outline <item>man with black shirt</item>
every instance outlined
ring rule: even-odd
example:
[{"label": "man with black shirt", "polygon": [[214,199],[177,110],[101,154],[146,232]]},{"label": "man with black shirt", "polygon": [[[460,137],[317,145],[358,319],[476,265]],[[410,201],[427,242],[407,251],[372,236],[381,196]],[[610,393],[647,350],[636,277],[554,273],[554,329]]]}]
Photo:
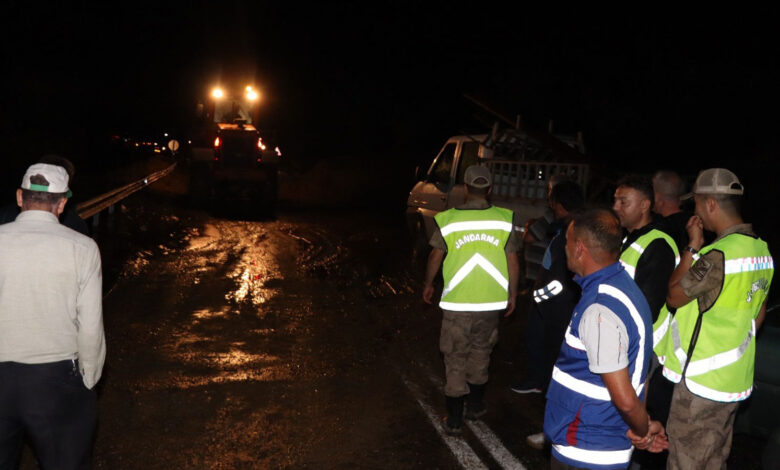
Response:
[{"label": "man with black shirt", "polygon": [[677,245],[678,251],[682,252],[688,243],[688,237],[686,229],[686,225],[693,213],[689,211],[683,211],[681,207],[681,198],[685,190],[685,184],[678,174],[672,171],[661,170],[655,173],[652,179],[654,195],[654,202],[653,211],[661,217],[657,221],[660,228],[672,237]]},{"label": "man with black shirt", "polygon": [[648,180],[638,176],[629,176],[619,180],[615,195],[614,209],[623,227],[628,233],[622,242],[620,261],[639,287],[649,304],[654,322],[658,315],[666,298],[668,282],[675,267],[679,261],[679,253],[676,243],[669,235],[658,228],[657,224],[653,223],[651,213],[654,197],[652,185]]}]

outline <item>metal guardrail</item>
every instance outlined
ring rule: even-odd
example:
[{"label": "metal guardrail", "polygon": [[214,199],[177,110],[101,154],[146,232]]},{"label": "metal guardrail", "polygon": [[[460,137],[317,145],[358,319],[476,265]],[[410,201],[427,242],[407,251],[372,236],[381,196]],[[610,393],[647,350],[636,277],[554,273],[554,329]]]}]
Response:
[{"label": "metal guardrail", "polygon": [[176,162],[162,170],[153,173],[141,179],[110,191],[77,205],[76,212],[82,219],[86,219],[113,205],[132,194],[144,188],[150,184],[166,176],[172,172],[176,166]]}]

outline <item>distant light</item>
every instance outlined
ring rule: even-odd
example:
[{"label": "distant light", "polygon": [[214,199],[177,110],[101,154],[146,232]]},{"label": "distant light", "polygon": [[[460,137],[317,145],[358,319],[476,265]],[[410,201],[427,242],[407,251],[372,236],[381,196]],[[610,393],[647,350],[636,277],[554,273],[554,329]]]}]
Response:
[{"label": "distant light", "polygon": [[216,99],[219,99],[223,97],[224,95],[224,93],[222,89],[217,87],[212,90],[212,97]]},{"label": "distant light", "polygon": [[190,140],[187,141],[189,145],[190,144],[193,142]]},{"label": "distant light", "polygon": [[163,134],[165,135],[163,136],[168,137],[168,133],[167,132]]},{"label": "distant light", "polygon": [[162,151],[165,151],[166,149],[165,145],[164,147],[163,145],[161,148]]},{"label": "distant light", "polygon": [[279,147],[277,147],[279,146],[275,147],[275,151],[280,158],[282,155],[282,153]]},{"label": "distant light", "polygon": [[246,89],[247,92],[249,92],[253,90],[253,87],[251,85],[247,85],[245,89]]},{"label": "distant light", "polygon": [[221,145],[221,141],[219,137],[216,137],[214,141],[214,146],[215,148],[219,148]]},{"label": "distant light", "polygon": [[266,148],[265,144],[263,143],[261,138],[258,138],[258,140],[257,145],[260,150],[265,150]]},{"label": "distant light", "polygon": [[249,89],[251,90],[247,90],[247,94],[246,95],[248,100],[253,101],[257,100],[259,96],[258,93],[253,90]]}]

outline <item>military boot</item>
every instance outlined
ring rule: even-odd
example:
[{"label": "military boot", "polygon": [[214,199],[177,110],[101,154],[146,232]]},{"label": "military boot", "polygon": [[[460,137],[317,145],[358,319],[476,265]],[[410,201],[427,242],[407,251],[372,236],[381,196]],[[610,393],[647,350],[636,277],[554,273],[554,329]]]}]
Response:
[{"label": "military boot", "polygon": [[487,411],[483,401],[485,384],[478,385],[469,383],[470,392],[467,399],[467,408],[465,418],[471,420],[476,420],[485,415]]},{"label": "military boot", "polygon": [[448,435],[458,435],[462,432],[463,418],[464,396],[458,397],[451,397],[447,396],[446,401],[447,417],[444,423],[443,428]]}]

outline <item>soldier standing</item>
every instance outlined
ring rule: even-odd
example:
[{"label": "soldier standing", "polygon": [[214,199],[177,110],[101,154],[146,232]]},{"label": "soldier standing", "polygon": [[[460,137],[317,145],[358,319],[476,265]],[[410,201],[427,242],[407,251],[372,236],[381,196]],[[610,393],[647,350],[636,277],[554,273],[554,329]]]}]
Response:
[{"label": "soldier standing", "polygon": [[467,403],[466,419],[478,419],[487,412],[483,400],[491,351],[498,340],[498,325],[502,312],[506,317],[514,311],[519,270],[517,251],[519,243],[511,210],[492,206],[487,200],[492,182],[488,168],[474,165],[465,171],[466,199],[465,204],[435,215],[437,229],[430,242],[433,248],[428,260],[422,299],[430,304],[434,294],[433,281],[443,261],[444,287],[439,305],[443,311],[440,341],[440,349],[444,357],[446,376],[445,390],[447,417],[444,427],[448,434],[460,434],[463,422],[464,402]]}]

